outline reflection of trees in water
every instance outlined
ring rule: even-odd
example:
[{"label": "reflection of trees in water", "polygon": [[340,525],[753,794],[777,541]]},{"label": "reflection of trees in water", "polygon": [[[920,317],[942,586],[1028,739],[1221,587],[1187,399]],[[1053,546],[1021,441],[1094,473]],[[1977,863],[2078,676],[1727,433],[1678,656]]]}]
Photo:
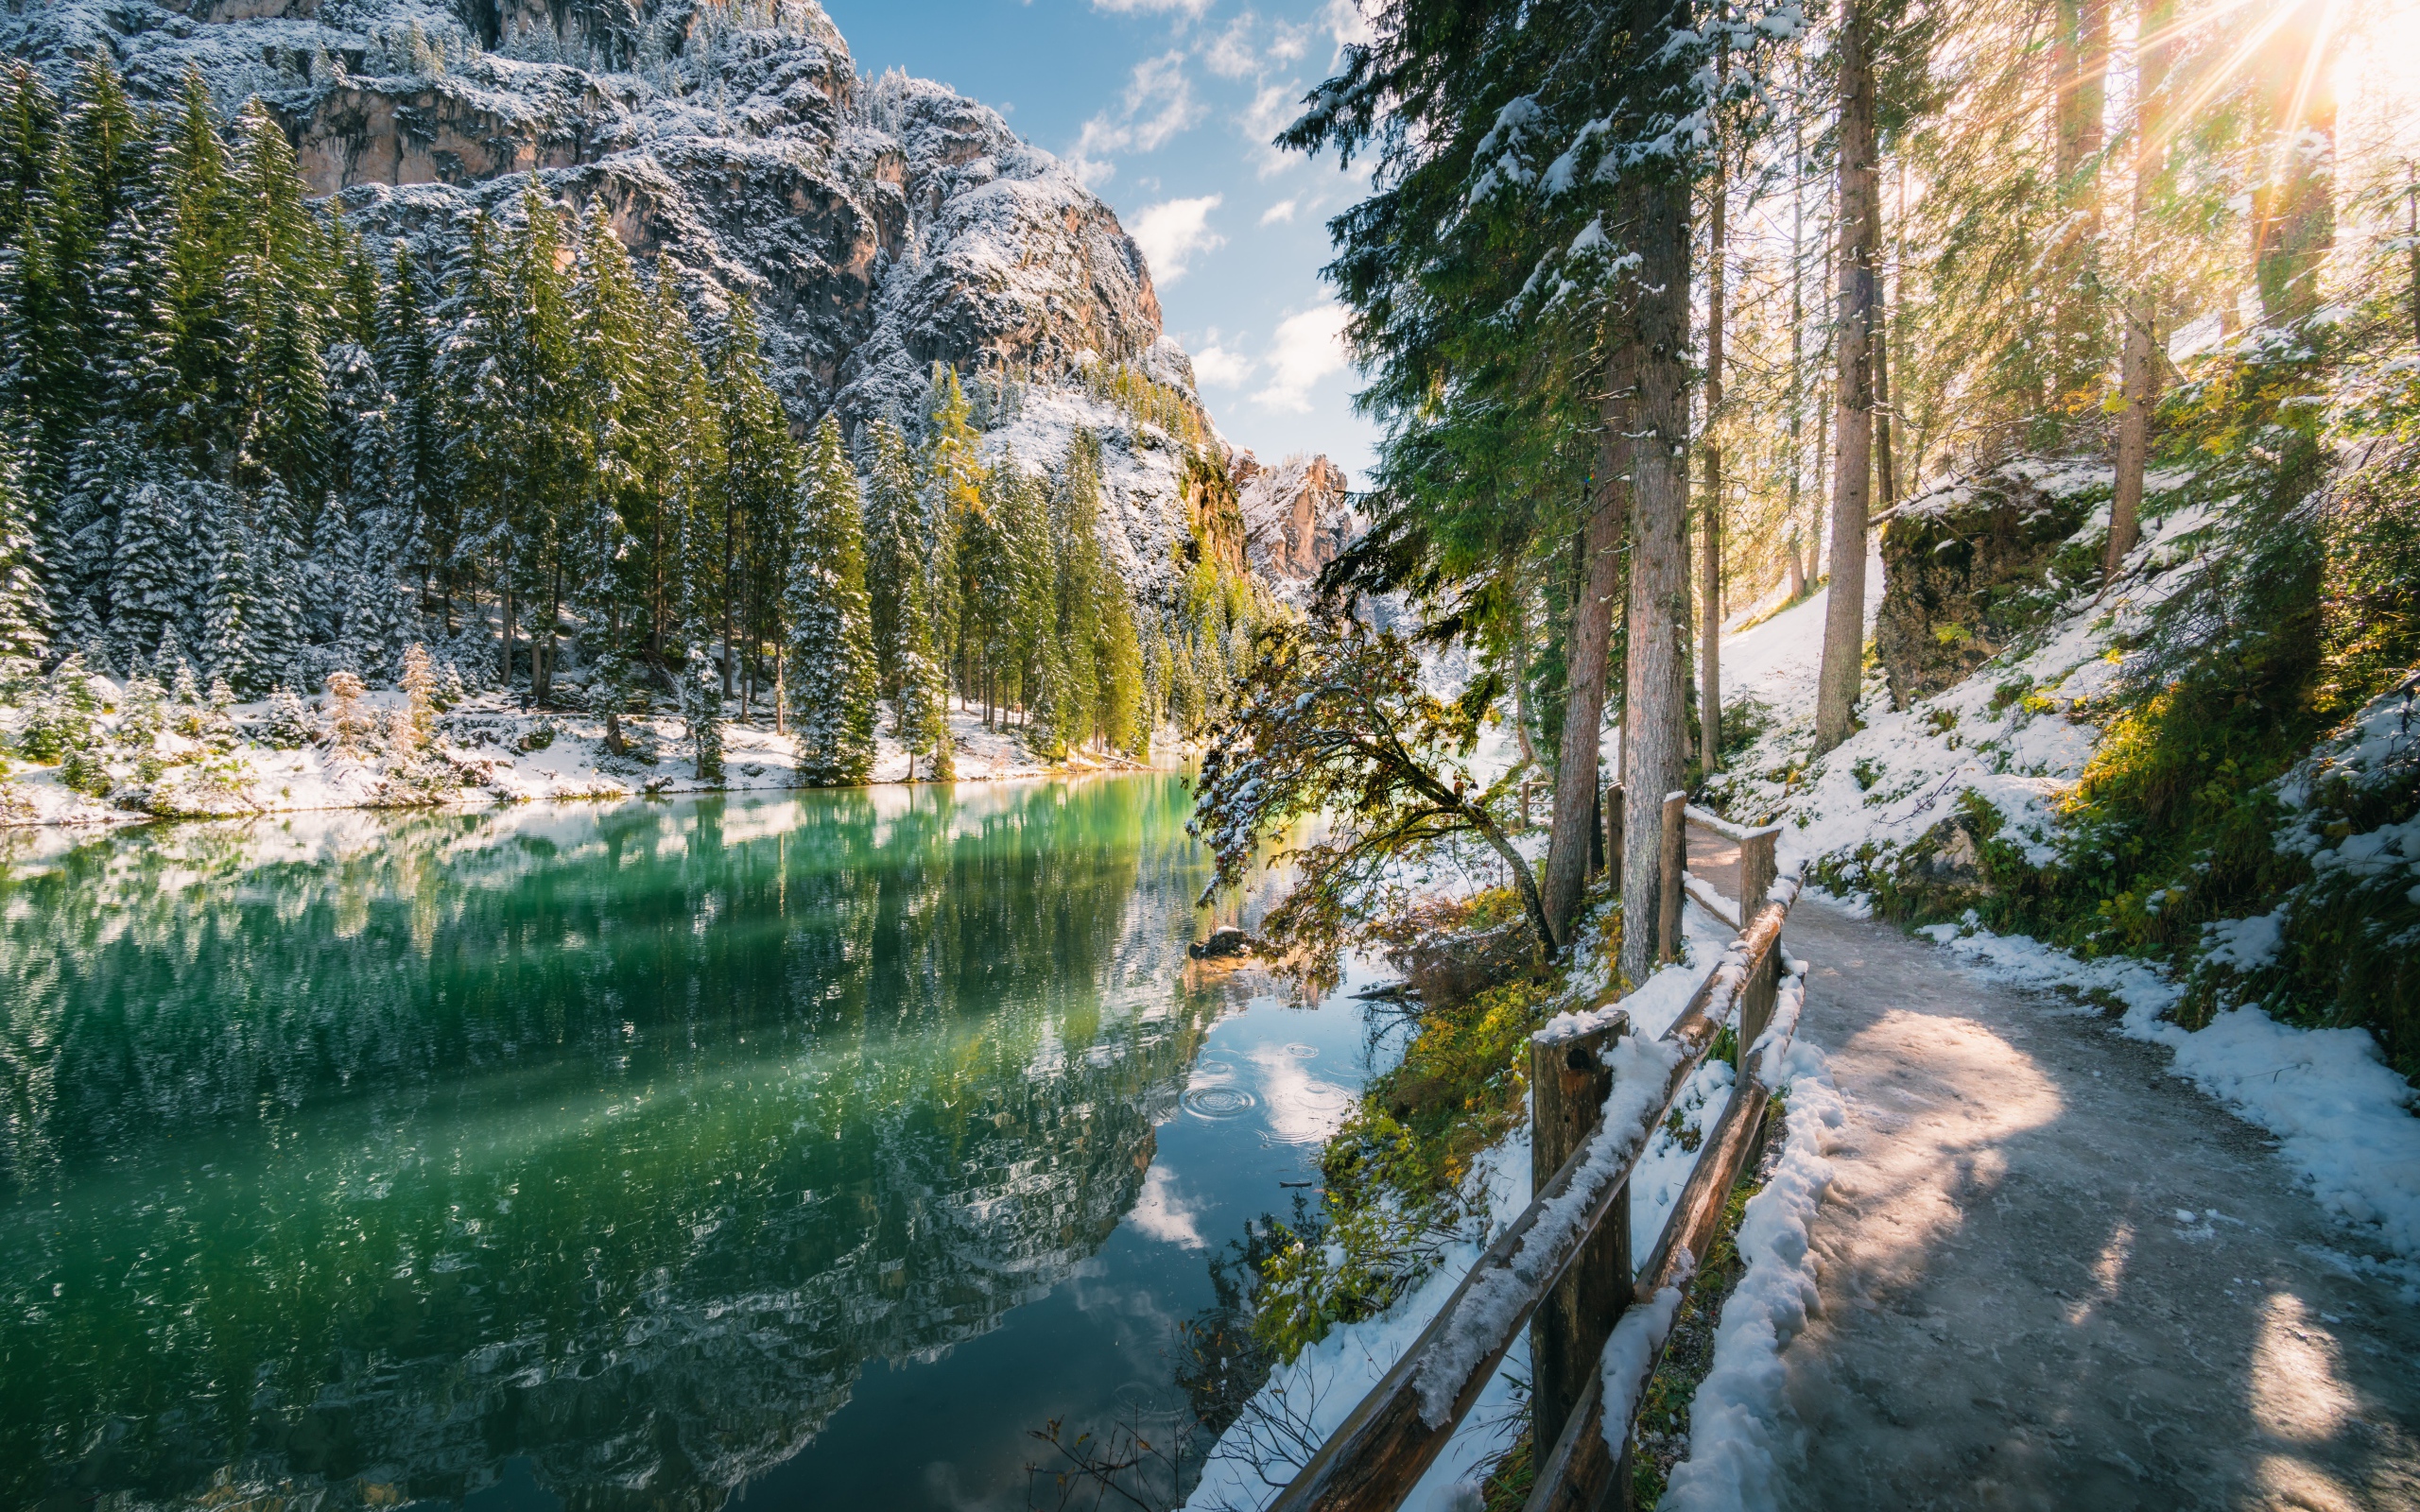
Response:
[{"label": "reflection of trees in water", "polygon": [[178,827],[81,846],[0,882],[0,976],[18,985],[1,1025],[0,1496],[128,1492],[136,1503],[292,1494],[332,1485],[338,1503],[461,1494],[518,1452],[576,1506],[701,1506],[813,1435],[868,1360],[933,1351],[988,1329],[1094,1250],[1130,1205],[1213,1005],[1171,992],[1195,870],[1173,783],[1137,781],[990,792],[814,795],[790,801]]}]

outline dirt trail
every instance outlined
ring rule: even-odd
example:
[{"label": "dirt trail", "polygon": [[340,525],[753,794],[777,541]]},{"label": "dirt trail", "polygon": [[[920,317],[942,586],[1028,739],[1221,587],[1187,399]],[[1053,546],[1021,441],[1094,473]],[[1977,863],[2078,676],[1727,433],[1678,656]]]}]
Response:
[{"label": "dirt trail", "polygon": [[1789,1400],[1805,1434],[1806,1470],[1788,1478],[1795,1505],[1843,1509],[2420,1508],[2420,1311],[2390,1281],[2347,1266],[2348,1236],[2325,1223],[2259,1132],[2165,1071],[2166,1052],[2117,1037],[2088,1009],[1979,978],[1929,944],[1803,900],[1785,931],[1789,953],[1812,963],[1803,1030],[1825,1050],[1852,1118],[1831,1156],[1838,1175],[1812,1235],[1821,1271],[1822,1313],[1784,1352]]}]

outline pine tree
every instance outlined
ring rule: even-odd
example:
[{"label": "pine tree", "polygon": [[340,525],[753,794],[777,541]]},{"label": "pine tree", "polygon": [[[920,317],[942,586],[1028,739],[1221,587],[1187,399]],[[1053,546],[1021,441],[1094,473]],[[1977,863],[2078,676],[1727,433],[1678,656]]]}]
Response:
[{"label": "pine tree", "polygon": [[1111,747],[1140,760],[1150,756],[1150,730],[1146,713],[1144,661],[1132,599],[1122,579],[1114,570],[1102,573],[1098,620],[1101,627],[1098,663],[1098,722],[1102,740]]},{"label": "pine tree", "polygon": [[49,646],[50,617],[29,505],[12,449],[0,441],[0,699],[9,699],[34,674]]},{"label": "pine tree", "polygon": [[936,365],[931,375],[930,411],[921,466],[921,548],[925,593],[936,656],[940,659],[945,688],[953,672],[962,673],[970,596],[965,579],[968,563],[967,542],[982,516],[985,473],[968,404],[955,369]]},{"label": "pine tree", "polygon": [[883,696],[898,699],[903,686],[901,664],[906,640],[901,606],[911,576],[920,571],[916,526],[918,508],[912,465],[905,438],[888,420],[876,419],[870,425],[867,503],[868,578],[871,624]]},{"label": "pine tree", "polygon": [[814,435],[789,560],[785,610],[789,634],[786,677],[792,731],[800,755],[800,775],[822,784],[864,782],[873,770],[877,678],[866,586],[862,511],[856,476],[846,455],[836,418],[827,414]]},{"label": "pine tree", "polygon": [[723,780],[723,686],[720,667],[700,647],[691,649],[684,681],[683,711],[693,748],[695,776],[702,782],[718,782]]},{"label": "pine tree", "polygon": [[131,488],[121,512],[110,583],[110,644],[117,662],[131,669],[152,664],[182,618],[185,543],[189,534],[178,490],[147,479]]},{"label": "pine tree", "polygon": [[387,499],[401,519],[398,565],[420,577],[424,593],[434,592],[440,561],[451,561],[458,547],[458,519],[453,507],[454,490],[447,473],[441,387],[436,338],[421,270],[406,245],[398,238],[380,292],[373,355],[384,386],[392,398],[384,412]]},{"label": "pine tree", "polygon": [[775,620],[786,574],[784,558],[790,534],[788,518],[798,500],[803,460],[778,396],[773,392],[752,306],[743,296],[733,298],[708,356],[721,426],[725,466],[720,492],[721,528],[715,564],[727,691],[752,691],[758,650],[780,638]]},{"label": "pine tree", "polygon": [[329,242],[305,202],[302,185],[284,129],[256,98],[236,120],[236,149],[227,185],[229,247],[224,289],[234,355],[227,395],[234,432],[233,482],[253,487],[274,478],[299,497],[317,499],[326,483],[328,402],[324,358],[331,315]]},{"label": "pine tree", "polygon": [[238,494],[231,490],[216,490],[211,497],[216,513],[211,535],[216,546],[203,596],[202,633],[199,648],[209,669],[246,691],[260,691],[285,679],[287,668],[263,657],[265,607],[258,602],[262,575],[258,562],[255,531]]}]

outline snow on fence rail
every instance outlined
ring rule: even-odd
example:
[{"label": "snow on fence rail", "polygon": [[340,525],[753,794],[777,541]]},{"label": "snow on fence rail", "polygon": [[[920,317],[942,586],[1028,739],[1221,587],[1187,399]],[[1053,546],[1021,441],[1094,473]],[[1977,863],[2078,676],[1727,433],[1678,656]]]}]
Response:
[{"label": "snow on fence rail", "polygon": [[[1719,1226],[1727,1194],[1762,1139],[1771,1086],[1796,1026],[1794,1010],[1775,1019],[1782,926],[1801,882],[1771,873],[1774,833],[1726,825],[1720,833],[1740,844],[1744,928],[1669,1028],[1653,1041],[1635,1034],[1620,1004],[1559,1016],[1531,1038],[1533,1200],[1476,1263],[1425,1330],[1271,1503],[1270,1512],[1389,1512],[1402,1503],[1449,1440],[1524,1328],[1530,1330],[1533,1434],[1542,1450],[1529,1510],[1596,1507],[1606,1495],[1627,1498],[1622,1452],[1645,1383],[1659,1359],[1680,1295]],[[1735,1024],[1742,1088],[1729,1102],[1644,1265],[1633,1266],[1627,1184],[1653,1132],[1725,1023]],[[1685,799],[1676,795],[1664,807],[1665,908],[1677,936]]]}]

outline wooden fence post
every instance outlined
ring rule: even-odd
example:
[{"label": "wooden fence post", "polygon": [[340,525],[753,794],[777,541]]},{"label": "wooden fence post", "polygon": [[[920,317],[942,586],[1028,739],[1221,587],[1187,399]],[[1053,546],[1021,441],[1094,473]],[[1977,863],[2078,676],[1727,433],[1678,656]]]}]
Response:
[{"label": "wooden fence post", "polygon": [[1739,880],[1740,918],[1743,928],[1759,908],[1777,877],[1776,858],[1777,828],[1768,827],[1749,833],[1739,844]]},{"label": "wooden fence post", "polygon": [[1657,924],[1658,960],[1668,963],[1678,960],[1684,872],[1685,868],[1685,810],[1686,806],[1685,794],[1677,792],[1668,795],[1663,805],[1659,886],[1660,898]]},{"label": "wooden fence post", "polygon": [[[1777,941],[1750,977],[1741,995],[1734,1068],[1744,1075],[1750,1068],[1749,1052],[1771,1021],[1776,998],[1781,950]],[[1768,827],[1749,833],[1739,844],[1740,919],[1744,929],[1760,907],[1776,876],[1775,851],[1778,829]]]},{"label": "wooden fence post", "polygon": [[[1530,1323],[1534,1442],[1552,1445],[1598,1372],[1604,1345],[1634,1292],[1628,1205],[1623,1199],[1585,1245],[1563,1280],[1541,1300]],[[1626,1015],[1616,1015],[1610,1023],[1579,1037],[1531,1046],[1533,1190],[1542,1190],[1566,1160],[1596,1132],[1614,1079],[1605,1054],[1631,1027]]]}]

